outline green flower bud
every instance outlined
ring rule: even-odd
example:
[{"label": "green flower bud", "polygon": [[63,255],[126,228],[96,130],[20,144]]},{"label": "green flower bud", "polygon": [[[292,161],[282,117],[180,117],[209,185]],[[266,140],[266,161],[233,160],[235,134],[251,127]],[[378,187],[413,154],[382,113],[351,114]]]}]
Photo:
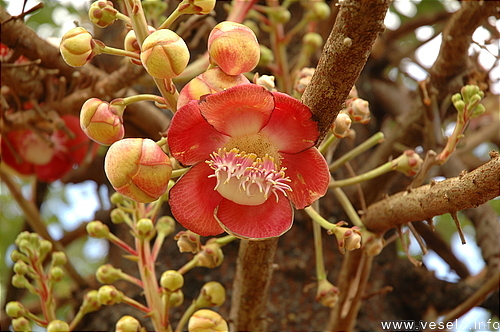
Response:
[{"label": "green flower bud", "polygon": [[87,224],[86,228],[87,232],[91,237],[98,238],[106,238],[108,237],[110,232],[108,226],[104,224],[100,221],[92,221]]},{"label": "green flower bud", "polygon": [[116,324],[116,328],[115,331],[118,332],[137,332],[141,330],[141,326],[139,321],[135,318],[131,316],[127,315],[125,315],[120,318]]},{"label": "green flower bud", "polygon": [[49,252],[50,253],[52,250],[53,246],[51,242],[47,240],[41,239],[43,240],[38,240],[39,242],[39,259],[43,261]]},{"label": "green flower bud", "polygon": [[482,104],[479,104],[471,111],[470,116],[472,118],[474,118],[479,116],[485,113],[486,109],[485,108]]},{"label": "green flower bud", "polygon": [[47,332],[66,332],[70,331],[69,326],[66,322],[59,320],[52,320],[47,326]]},{"label": "green flower bud", "polygon": [[480,99],[484,96],[484,92],[481,91],[477,85],[466,85],[461,88],[461,93],[463,97],[464,102],[466,103],[470,103],[471,99],[474,95],[479,94],[480,98]]},{"label": "green flower bud", "polygon": [[155,225],[157,233],[166,236],[170,235],[175,229],[175,221],[172,217],[168,216],[162,216],[156,221],[156,225]]},{"label": "green flower bud", "polygon": [[171,30],[165,29],[161,29],[152,33],[144,40],[140,57],[143,65],[152,77],[160,79],[170,79],[176,77],[182,73],[188,64],[190,56],[189,50],[184,40]]},{"label": "green flower bud", "polygon": [[11,282],[14,287],[24,289],[22,288],[27,288],[29,284],[29,282],[25,276],[20,274],[14,274],[12,277]]},{"label": "green flower bud", "polygon": [[205,284],[202,288],[199,296],[195,301],[198,308],[206,307],[221,306],[225,301],[226,297],[226,293],[224,287],[218,282],[212,281]]},{"label": "green flower bud", "polygon": [[81,67],[95,55],[94,49],[95,45],[92,35],[85,29],[81,27],[77,27],[68,31],[62,38],[60,46],[60,51],[64,61],[69,65],[75,67]]},{"label": "green flower bud", "polygon": [[109,1],[100,0],[95,2],[90,6],[89,13],[89,17],[92,22],[97,26],[101,28],[104,28],[114,23],[117,18],[118,11],[114,8],[113,3]]},{"label": "green flower bud", "polygon": [[29,261],[28,257],[26,255],[15,249],[11,252],[10,258],[11,256],[11,260],[15,262],[20,261],[24,261],[22,262],[28,263]]},{"label": "green flower bud", "polygon": [[49,271],[49,280],[53,282],[57,282],[61,281],[64,276],[64,271],[58,266],[54,266],[56,267],[52,267]]},{"label": "green flower bud", "polygon": [[259,62],[260,56],[260,47],[256,37],[251,29],[239,23],[225,21],[216,25],[211,32],[208,39],[208,50],[211,63],[220,67],[227,75],[238,75],[253,70]]},{"label": "green flower bud", "polygon": [[219,266],[222,264],[224,257],[223,252],[220,246],[216,241],[216,239],[211,239],[206,245],[202,247],[202,251],[197,254],[197,266],[205,267],[210,268],[214,268]]},{"label": "green flower bud", "polygon": [[465,109],[465,102],[462,100],[458,100],[453,103],[453,104],[459,113],[463,113]]},{"label": "green flower bud", "polygon": [[26,315],[26,310],[22,304],[18,301],[11,301],[9,302],[8,302],[5,308],[5,311],[9,317],[15,318],[22,317]]},{"label": "green flower bud", "polygon": [[413,176],[417,174],[421,167],[423,163],[423,161],[420,157],[415,151],[411,150],[405,150],[401,156],[397,158],[392,161],[392,168],[408,176]]},{"label": "green flower bud", "polygon": [[265,67],[273,63],[274,63],[275,59],[274,57],[274,53],[271,49],[264,45],[259,45],[260,57],[258,64],[258,66],[260,66]]},{"label": "green flower bud", "polygon": [[117,280],[121,279],[122,270],[120,269],[115,268],[111,265],[109,264],[100,265],[96,272],[96,277],[99,282],[105,284],[110,284],[116,281]]},{"label": "green flower bud", "polygon": [[13,269],[15,273],[21,275],[25,275],[28,271],[28,266],[24,261],[20,260],[18,260],[14,265]]},{"label": "green flower bud", "polygon": [[114,286],[108,285],[104,285],[106,286],[101,286],[98,291],[98,298],[100,303],[104,305],[112,305],[121,302],[123,298],[123,294],[122,292],[117,290]]},{"label": "green flower bud", "polygon": [[286,23],[290,21],[291,15],[290,11],[288,9],[281,6],[275,8],[277,9],[271,13],[272,16],[277,23],[285,24]]},{"label": "green flower bud", "polygon": [[120,208],[116,208],[111,211],[110,216],[112,223],[116,224],[120,224],[124,222],[126,219],[126,217],[127,213],[121,209]]},{"label": "green flower bud", "polygon": [[61,266],[66,264],[67,262],[67,257],[65,253],[61,251],[56,251],[52,253],[52,263],[51,261],[52,266]]},{"label": "green flower bud", "polygon": [[451,99],[453,104],[455,104],[455,102],[463,100],[462,99],[462,95],[459,93],[457,93],[453,95]]},{"label": "green flower bud", "polygon": [[11,322],[13,330],[18,332],[27,331],[31,331],[31,324],[29,320],[24,317],[20,317],[13,319]]},{"label": "green flower bud", "polygon": [[105,102],[97,98],[90,98],[82,105],[80,116],[80,124],[83,131],[89,138],[102,145],[110,145],[124,137],[123,114],[125,106],[118,105]]},{"label": "green flower bud", "polygon": [[189,231],[182,231],[177,234],[174,238],[174,240],[177,240],[177,244],[179,248],[180,252],[190,252],[194,254],[198,253],[201,249],[201,244],[199,235],[188,230]]},{"label": "green flower bud", "polygon": [[99,310],[101,307],[101,302],[99,301],[98,292],[97,290],[91,290],[85,294],[83,300],[80,310],[85,314]]},{"label": "green flower bud", "polygon": [[114,143],[108,150],[105,160],[105,171],[108,178],[115,190],[128,197],[138,202],[147,203],[155,201],[166,192],[171,175],[172,169],[168,155],[151,139],[133,138],[127,138]]},{"label": "green flower bud", "polygon": [[309,46],[312,50],[316,50],[322,47],[323,45],[323,39],[321,35],[315,32],[310,32],[305,34],[302,40],[303,44]]},{"label": "green flower bud", "polygon": [[214,0],[183,0],[178,7],[178,11],[183,14],[197,14],[199,15],[208,14],[214,9],[216,1]]},{"label": "green flower bud", "polygon": [[323,279],[318,282],[318,285],[316,297],[316,301],[321,304],[332,309],[338,301],[339,295],[339,289],[328,281],[327,279]]},{"label": "green flower bud", "polygon": [[160,285],[164,288],[171,292],[175,292],[176,291],[182,287],[184,283],[184,279],[182,274],[177,271],[173,270],[170,270],[163,272],[160,279]]},{"label": "green flower bud", "polygon": [[204,332],[229,331],[227,322],[223,319],[221,315],[211,310],[206,309],[202,309],[195,312],[190,318],[188,322],[188,332]]},{"label": "green flower bud", "polygon": [[330,15],[331,11],[329,5],[322,1],[316,1],[312,3],[311,2],[310,12],[308,13],[311,20],[316,21],[321,21],[327,19]]},{"label": "green flower bud", "polygon": [[112,204],[116,205],[123,204],[125,200],[124,196],[121,194],[117,192],[116,192],[112,194],[110,200]]},{"label": "green flower bud", "polygon": [[156,231],[153,223],[151,219],[147,218],[142,218],[137,221],[136,228],[136,233],[138,238],[144,240],[150,240],[155,235]]},{"label": "green flower bud", "polygon": [[176,291],[171,293],[169,299],[169,306],[172,307],[178,307],[183,304],[184,299],[184,295],[181,289],[179,289]]}]

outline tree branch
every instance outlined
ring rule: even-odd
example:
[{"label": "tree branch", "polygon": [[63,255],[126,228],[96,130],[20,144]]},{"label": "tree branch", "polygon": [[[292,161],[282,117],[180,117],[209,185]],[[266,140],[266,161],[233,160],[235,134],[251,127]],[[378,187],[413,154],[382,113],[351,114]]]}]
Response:
[{"label": "tree branch", "polygon": [[490,154],[492,158],[489,162],[466,174],[439,182],[435,182],[409,191],[400,192],[385,199],[371,205],[367,208],[362,218],[365,225],[372,232],[381,233],[395,227],[412,221],[429,220],[435,216],[479,206],[500,195],[500,154],[493,150]]}]

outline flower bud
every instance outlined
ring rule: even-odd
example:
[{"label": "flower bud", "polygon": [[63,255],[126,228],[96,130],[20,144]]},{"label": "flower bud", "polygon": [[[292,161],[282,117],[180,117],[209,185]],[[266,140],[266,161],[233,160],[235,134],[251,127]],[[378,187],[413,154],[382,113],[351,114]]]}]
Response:
[{"label": "flower bud", "polygon": [[110,232],[108,226],[104,224],[100,221],[92,221],[87,224],[86,229],[87,233],[92,237],[97,238],[106,238],[108,237]]},{"label": "flower bud", "polygon": [[112,194],[110,198],[110,202],[115,205],[124,204],[125,200],[126,200],[125,197],[121,194],[117,192],[116,192]]},{"label": "flower bud", "polygon": [[177,106],[178,109],[193,100],[200,100],[201,96],[223,91],[229,88],[237,85],[250,83],[249,81],[243,74],[231,76],[227,74],[218,67],[210,69],[199,75],[184,86],[182,90],[180,91]]},{"label": "flower bud", "polygon": [[156,231],[153,223],[151,219],[147,218],[142,218],[137,221],[136,228],[136,235],[139,239],[144,240],[150,240],[156,233]]},{"label": "flower bud", "polygon": [[216,241],[216,239],[210,239],[206,245],[202,247],[202,251],[197,254],[197,266],[205,267],[210,268],[214,268],[219,266],[222,264],[224,257],[223,252],[220,246]]},{"label": "flower bud", "polygon": [[14,274],[11,279],[11,283],[14,287],[22,289],[25,288],[29,287],[29,282],[25,276],[25,275],[18,274]]},{"label": "flower bud", "polygon": [[126,219],[126,212],[119,208],[116,208],[111,211],[110,216],[111,221],[115,224],[119,224],[123,223]]},{"label": "flower bud", "polygon": [[[135,32],[134,30],[130,30],[125,37],[124,42],[124,49],[127,51],[134,52],[140,55],[141,51],[141,49],[136,37]],[[142,62],[138,60],[131,58],[131,62],[137,65],[141,65],[142,67]],[[153,27],[151,26],[147,26],[148,30],[149,34],[157,30]]]},{"label": "flower bud", "polygon": [[20,260],[18,260],[14,265],[13,269],[16,274],[25,275],[28,271],[28,266],[24,261]]},{"label": "flower bud", "polygon": [[476,85],[466,85],[461,88],[461,94],[463,98],[464,102],[469,103],[471,102],[471,98],[475,95],[479,95],[479,99],[483,98],[484,96],[484,92],[480,90],[478,86]]},{"label": "flower bud", "polygon": [[173,270],[169,270],[164,272],[163,272],[160,279],[160,285],[164,288],[171,292],[174,292],[181,288],[184,284],[184,279],[182,274],[177,271]]},{"label": "flower bud", "polygon": [[275,21],[278,23],[284,24],[290,21],[291,15],[290,11],[286,8],[282,6],[278,6],[270,13]]},{"label": "flower bud", "polygon": [[178,7],[178,11],[183,14],[196,14],[201,15],[210,13],[215,7],[216,0],[185,0],[180,3]]},{"label": "flower bud", "polygon": [[321,35],[315,32],[309,32],[304,35],[304,36],[302,40],[303,44],[309,46],[312,50],[316,50],[322,47],[323,45],[323,39]]},{"label": "flower bud", "polygon": [[260,49],[259,44],[255,35],[251,29],[241,24],[233,22],[225,21],[216,25],[211,32],[208,39],[208,50],[211,63],[220,67],[227,75],[238,75],[253,70],[258,64],[260,56]]},{"label": "flower bud", "polygon": [[479,104],[473,108],[470,112],[470,118],[474,118],[479,116],[485,113],[486,109],[485,108],[482,104]]},{"label": "flower bud", "polygon": [[10,256],[12,261],[16,262],[19,261],[23,261],[24,263],[28,263],[29,261],[28,257],[24,254],[17,250],[13,250]]},{"label": "flower bud", "polygon": [[[51,252],[53,246],[51,242],[47,240],[43,239],[41,239],[41,240],[37,238],[38,243],[39,241],[39,246],[38,255],[40,260],[43,261],[47,255],[47,254]],[[38,234],[34,233],[32,234],[36,234],[38,238]]]},{"label": "flower bud", "polygon": [[18,301],[11,301],[9,302],[8,302],[5,308],[5,311],[9,317],[15,318],[22,317],[26,315],[26,310],[22,304]]},{"label": "flower bud", "polygon": [[55,266],[55,267],[50,268],[49,273],[49,280],[53,282],[60,282],[64,276],[64,272],[59,266]]},{"label": "flower bud", "polygon": [[331,11],[329,5],[322,1],[315,1],[311,3],[311,5],[310,12],[308,13],[311,20],[315,21],[319,21],[327,19],[330,15]]},{"label": "flower bud", "polygon": [[131,316],[127,315],[125,315],[120,318],[116,324],[115,332],[136,332],[140,331],[141,327],[140,322],[135,318]]},{"label": "flower bud", "polygon": [[338,242],[338,247],[342,254],[345,254],[346,250],[350,251],[361,248],[361,235],[360,228],[356,226],[351,227],[353,228],[337,227],[335,228],[334,232]]},{"label": "flower bud", "polygon": [[105,172],[110,182],[116,191],[138,202],[147,203],[155,201],[166,192],[171,175],[172,169],[169,158],[161,148],[152,139],[132,138],[128,138],[116,142],[112,144],[107,153],[105,160]]},{"label": "flower bud", "polygon": [[80,310],[85,314],[99,310],[101,307],[101,303],[100,303],[97,290],[91,290],[85,294],[83,300]]},{"label": "flower bud", "polygon": [[101,304],[106,305],[111,305],[122,302],[123,294],[122,292],[117,290],[114,286],[108,285],[104,285],[106,286],[101,286],[98,291],[98,298]]},{"label": "flower bud", "polygon": [[266,75],[259,76],[257,73],[254,77],[254,83],[258,85],[262,86],[268,90],[269,91],[276,91],[275,85],[274,80],[275,82],[275,78],[274,76]]},{"label": "flower bud", "polygon": [[97,26],[101,28],[104,28],[114,23],[117,18],[116,18],[118,11],[114,7],[111,1],[100,0],[91,4],[89,11],[89,17],[92,22]]},{"label": "flower bud", "polygon": [[180,252],[190,252],[194,254],[198,253],[201,249],[200,237],[199,235],[188,230],[189,231],[182,231],[177,234],[174,238],[174,240],[177,240],[177,244]]},{"label": "flower bud", "polygon": [[169,299],[169,303],[170,307],[176,307],[181,306],[184,300],[184,295],[181,289],[179,289],[176,291],[171,293]]},{"label": "flower bud", "polygon": [[156,221],[156,225],[155,225],[157,233],[166,236],[170,235],[175,229],[175,221],[172,217],[168,216],[162,216]]},{"label": "flower bud", "polygon": [[143,65],[147,71],[152,77],[160,79],[170,79],[176,77],[182,73],[188,64],[190,56],[189,50],[184,40],[171,30],[165,29],[161,29],[152,33],[144,40],[140,57]]},{"label": "flower bud", "polygon": [[419,155],[413,150],[405,150],[401,156],[397,158],[392,161],[392,168],[408,176],[413,176],[417,174],[421,167],[423,163],[423,161]]},{"label": "flower bud", "polygon": [[258,64],[258,66],[264,67],[268,66],[273,63],[274,63],[275,59],[274,57],[274,53],[271,49],[264,45],[259,45],[260,49],[260,56]]},{"label": "flower bud", "polygon": [[462,100],[458,100],[453,103],[455,107],[459,113],[459,114],[464,112],[465,108],[465,102]]},{"label": "flower bud", "polygon": [[65,322],[60,320],[52,320],[47,326],[47,332],[66,332],[70,331],[68,323]]},{"label": "flower bud", "polygon": [[305,90],[309,84],[315,71],[315,68],[303,67],[300,71],[298,75],[298,78],[297,82],[294,87],[294,90],[300,94],[304,94]]},{"label": "flower bud", "polygon": [[99,282],[105,284],[110,284],[116,281],[117,280],[121,279],[122,270],[116,268],[109,264],[100,265],[96,272],[96,277]]},{"label": "flower bud", "polygon": [[198,308],[206,307],[221,306],[225,301],[226,297],[226,293],[224,287],[218,282],[212,281],[207,283],[203,286],[199,295],[195,302]]},{"label": "flower bud", "polygon": [[321,304],[332,309],[338,301],[339,295],[339,289],[328,281],[327,279],[323,279],[318,282],[318,285],[316,297],[316,301]]},{"label": "flower bud", "polygon": [[112,105],[97,98],[90,98],[83,104],[80,115],[80,126],[87,136],[96,142],[103,145],[110,145],[124,137],[124,129],[122,116],[125,106],[120,106]]},{"label": "flower bud", "polygon": [[67,258],[65,253],[61,251],[56,251],[52,253],[52,260],[51,262],[52,266],[58,266],[65,265],[67,262]]},{"label": "flower bud", "polygon": [[85,29],[81,27],[77,27],[68,31],[62,38],[60,46],[60,51],[64,61],[69,65],[75,67],[81,67],[95,55],[93,51],[95,46],[92,35]]},{"label": "flower bud", "polygon": [[195,312],[190,318],[188,322],[188,332],[204,332],[229,331],[227,322],[223,319],[221,315],[214,311],[206,309],[202,309]]},{"label": "flower bud", "polygon": [[24,317],[19,317],[12,320],[11,323],[13,330],[18,332],[27,331],[32,331],[31,328],[31,324],[29,320]]},{"label": "flower bud", "polygon": [[370,256],[375,256],[379,254],[383,249],[385,245],[385,239],[380,235],[375,234],[371,232],[366,229],[362,229],[363,248],[365,253]]},{"label": "flower bud", "polygon": [[369,122],[370,118],[370,114],[369,105],[368,101],[364,100],[360,98],[354,98],[354,99],[346,101],[347,111],[351,118],[355,122],[359,122],[365,124]]},{"label": "flower bud", "polygon": [[331,129],[333,134],[338,138],[343,138],[347,136],[349,134],[352,121],[348,114],[341,113],[339,114],[338,114],[336,119]]}]

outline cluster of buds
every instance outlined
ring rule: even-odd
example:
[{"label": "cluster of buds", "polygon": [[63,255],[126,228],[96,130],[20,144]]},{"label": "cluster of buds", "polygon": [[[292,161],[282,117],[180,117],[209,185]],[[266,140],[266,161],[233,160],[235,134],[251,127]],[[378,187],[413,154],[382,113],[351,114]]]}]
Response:
[{"label": "cluster of buds", "polygon": [[360,228],[356,226],[350,227],[352,228],[340,227],[348,223],[341,221],[335,225],[338,225],[331,231],[335,234],[338,243],[338,247],[342,254],[345,254],[346,250],[350,251],[361,248],[361,235]]},{"label": "cluster of buds", "polygon": [[485,112],[485,108],[481,103],[480,105],[481,100],[484,96],[484,92],[480,90],[478,86],[474,85],[467,85],[461,88],[461,92],[453,95],[452,98],[452,102],[459,114],[459,118],[461,117],[466,120],[468,119],[477,117],[481,115]]},{"label": "cluster of buds", "polygon": [[11,282],[14,287],[27,289],[31,293],[38,296],[44,308],[45,317],[42,320],[34,315],[18,301],[12,301],[8,303],[5,310],[8,316],[16,319],[15,326],[20,328],[25,325],[31,319],[41,326],[46,327],[48,331],[51,326],[51,331],[55,331],[54,326],[61,326],[61,323],[49,319],[49,317],[55,317],[55,310],[52,292],[54,285],[62,280],[64,276],[64,272],[61,267],[67,263],[66,255],[62,252],[56,251],[52,253],[50,264],[46,271],[43,266],[44,261],[52,250],[52,243],[47,240],[41,239],[38,234],[25,231],[18,235],[15,242],[19,250],[14,250],[11,254],[11,258],[15,263],[13,269],[15,273],[12,278]]}]

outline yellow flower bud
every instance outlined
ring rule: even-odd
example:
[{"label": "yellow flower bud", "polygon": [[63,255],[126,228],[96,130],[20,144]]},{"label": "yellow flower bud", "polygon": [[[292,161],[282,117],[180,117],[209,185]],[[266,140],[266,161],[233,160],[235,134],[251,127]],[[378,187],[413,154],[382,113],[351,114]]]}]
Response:
[{"label": "yellow flower bud", "polygon": [[238,75],[253,70],[258,64],[260,57],[260,49],[259,44],[255,35],[251,29],[239,23],[225,21],[216,25],[210,33],[208,41],[208,50],[211,63],[220,67],[227,75]]},{"label": "yellow flower bud", "polygon": [[106,238],[108,237],[110,232],[108,226],[104,224],[100,221],[93,221],[89,223],[88,223],[86,227],[87,232],[91,237],[98,238]]},{"label": "yellow flower bud", "polygon": [[16,331],[20,332],[23,331],[32,331],[31,328],[31,324],[29,320],[24,317],[20,317],[13,319],[11,322],[13,330]]},{"label": "yellow flower bud", "polygon": [[92,22],[97,26],[101,28],[104,28],[114,23],[118,12],[114,7],[111,1],[100,0],[91,4],[89,11],[89,17]]},{"label": "yellow flower bud", "polygon": [[195,312],[190,318],[188,322],[188,332],[204,332],[229,331],[227,322],[223,319],[221,315],[214,311],[207,309],[202,309]]},{"label": "yellow flower bud", "polygon": [[216,1],[214,0],[184,0],[179,4],[178,9],[180,13],[185,14],[196,14],[201,15],[210,13],[214,9]]},{"label": "yellow flower bud", "polygon": [[71,66],[76,67],[81,67],[89,60],[93,57],[93,53],[94,43],[92,36],[87,30],[81,27],[77,27],[68,31],[62,38],[60,46],[60,51],[63,58],[66,63]]},{"label": "yellow flower bud", "polygon": [[152,139],[133,138],[129,138],[113,143],[107,153],[105,160],[105,172],[109,180],[116,191],[138,202],[147,203],[155,201],[166,192],[169,181],[171,177],[172,168],[169,157],[165,153]]},{"label": "yellow flower bud", "polygon": [[144,41],[140,57],[143,65],[151,76],[160,79],[168,79],[176,77],[182,73],[188,64],[190,56],[189,50],[184,40],[171,30],[165,29],[161,29],[150,34]]},{"label": "yellow flower bud", "polygon": [[[140,46],[137,40],[134,30],[130,30],[125,37],[124,42],[124,49],[127,51],[134,52],[138,54],[140,54],[141,50]],[[132,58],[130,58],[130,61],[135,64],[140,65],[142,66],[142,62]],[[152,33],[157,30],[152,26],[148,26],[148,31],[150,35]]]},{"label": "yellow flower bud", "polygon": [[9,302],[8,302],[5,308],[5,311],[9,317],[16,318],[24,316],[26,314],[26,310],[24,306],[18,301],[11,301]]},{"label": "yellow flower bud", "polygon": [[171,292],[174,292],[181,288],[184,284],[184,279],[182,274],[175,270],[170,270],[163,272],[160,279],[160,285],[164,288]]},{"label": "yellow flower bud", "polygon": [[226,297],[226,293],[224,287],[218,282],[212,281],[205,284],[202,288],[199,296],[195,301],[197,306],[201,308],[202,307],[206,307],[221,306],[225,301]]},{"label": "yellow flower bud", "polygon": [[68,323],[65,322],[60,320],[52,320],[47,326],[47,332],[65,332],[70,331]]},{"label": "yellow flower bud", "polygon": [[117,303],[121,303],[121,302],[123,298],[123,294],[122,292],[117,290],[114,286],[108,285],[104,285],[106,286],[101,286],[98,291],[98,298],[101,304],[106,305],[112,305]]},{"label": "yellow flower bud", "polygon": [[115,331],[118,332],[135,332],[140,331],[141,326],[139,321],[135,318],[131,316],[127,315],[125,315],[120,318],[116,324],[116,328]]},{"label": "yellow flower bud", "polygon": [[339,289],[328,281],[327,279],[323,279],[318,282],[318,285],[316,297],[316,301],[325,306],[331,308],[333,308],[338,301],[339,295]]},{"label": "yellow flower bud", "polygon": [[113,105],[96,98],[90,98],[83,104],[80,115],[80,124],[82,129],[89,138],[102,145],[110,145],[124,137],[124,129],[122,116],[125,106]]}]

